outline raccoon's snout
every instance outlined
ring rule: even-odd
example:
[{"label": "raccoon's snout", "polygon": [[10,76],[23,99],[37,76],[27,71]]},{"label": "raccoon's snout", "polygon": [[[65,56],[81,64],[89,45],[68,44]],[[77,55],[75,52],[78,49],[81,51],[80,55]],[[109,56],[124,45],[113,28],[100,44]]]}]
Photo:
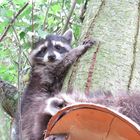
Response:
[{"label": "raccoon's snout", "polygon": [[56,60],[56,55],[55,54],[51,54],[49,55],[48,56],[48,60],[52,62]]}]

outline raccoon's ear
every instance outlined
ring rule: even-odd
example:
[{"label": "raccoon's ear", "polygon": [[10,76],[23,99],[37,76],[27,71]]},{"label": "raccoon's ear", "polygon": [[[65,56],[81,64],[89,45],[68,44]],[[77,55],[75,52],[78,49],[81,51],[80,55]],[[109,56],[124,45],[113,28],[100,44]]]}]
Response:
[{"label": "raccoon's ear", "polygon": [[71,44],[73,36],[73,32],[72,29],[68,29],[63,35],[63,37],[65,37],[68,41],[70,44]]}]

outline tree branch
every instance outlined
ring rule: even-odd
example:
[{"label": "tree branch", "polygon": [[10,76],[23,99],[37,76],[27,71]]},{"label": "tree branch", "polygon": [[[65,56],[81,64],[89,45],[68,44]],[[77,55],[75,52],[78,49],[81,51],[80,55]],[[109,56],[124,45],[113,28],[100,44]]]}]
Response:
[{"label": "tree branch", "polygon": [[22,77],[21,73],[22,69],[22,64],[21,66],[22,62],[21,60],[23,59],[21,59],[22,53],[22,48],[19,38],[15,29],[13,25],[12,27],[15,34],[17,45],[19,47],[18,52],[18,84],[17,82],[18,88],[18,106],[17,110],[18,108],[17,112],[18,112],[17,116],[19,121],[18,120],[20,131],[19,132],[20,138],[22,138],[21,131],[22,130],[21,127],[22,126],[21,119],[21,95],[22,91],[20,90],[22,90],[21,77]]},{"label": "tree branch", "polygon": [[88,1],[90,0],[85,0],[84,4],[82,5],[80,17],[81,22],[83,23],[84,17],[85,19],[85,14],[87,7]]},{"label": "tree branch", "polygon": [[31,18],[32,30],[32,47],[33,49],[34,39],[34,34],[35,36],[34,31],[34,10],[35,4],[34,0],[32,0],[32,7]]},{"label": "tree branch", "polygon": [[71,8],[68,16],[64,27],[62,33],[63,35],[64,33],[65,32],[67,28],[71,17],[76,5],[76,0],[73,0],[72,7]]},{"label": "tree branch", "polygon": [[45,15],[43,26],[43,30],[47,29],[46,28],[46,22],[49,10],[52,3],[52,0],[49,1],[51,2],[48,2],[48,5]]},{"label": "tree branch", "polygon": [[0,42],[3,40],[7,33],[10,28],[17,18],[23,11],[28,5],[30,3],[27,2],[17,13],[14,17],[6,28],[3,34],[0,38]]},{"label": "tree branch", "polygon": [[4,81],[0,78],[0,101],[1,105],[6,113],[12,117],[14,117],[14,116],[16,109],[17,102],[18,92],[16,87]]}]

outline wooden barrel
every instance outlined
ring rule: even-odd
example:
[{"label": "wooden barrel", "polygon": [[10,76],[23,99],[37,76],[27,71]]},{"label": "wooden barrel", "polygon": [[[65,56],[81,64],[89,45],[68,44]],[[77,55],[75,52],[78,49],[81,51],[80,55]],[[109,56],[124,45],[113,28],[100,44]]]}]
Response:
[{"label": "wooden barrel", "polygon": [[73,105],[65,108],[59,111],[56,115],[52,117],[48,125],[48,127],[46,133],[45,138],[53,134],[55,135],[58,134],[65,134],[67,135],[66,139],[69,140],[140,140],[140,127],[131,120],[125,116],[121,114],[103,106],[99,106],[94,104],[76,104],[78,105]]}]

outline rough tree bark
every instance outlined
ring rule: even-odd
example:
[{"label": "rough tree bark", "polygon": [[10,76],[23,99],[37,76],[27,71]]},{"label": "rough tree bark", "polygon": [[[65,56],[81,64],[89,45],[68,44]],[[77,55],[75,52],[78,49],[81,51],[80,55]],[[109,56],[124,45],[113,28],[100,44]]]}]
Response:
[{"label": "rough tree bark", "polygon": [[14,116],[14,113],[16,109],[16,107],[15,107],[17,103],[18,92],[16,87],[12,85],[7,82],[3,81],[0,77],[0,101],[1,105],[5,111],[6,112],[12,117]]},{"label": "rough tree bark", "polygon": [[[97,55],[96,60],[94,71],[92,77],[92,83],[90,89],[90,91],[101,89],[110,90],[114,94],[116,94],[118,90],[139,90],[140,88],[140,35],[139,31],[140,17],[140,0],[129,0],[125,1],[119,0],[116,1],[112,0],[90,0],[88,6],[88,7],[82,29],[81,41],[85,37],[90,35],[91,36],[100,42],[99,47],[100,45],[99,51]],[[89,68],[93,60],[92,61],[93,54],[96,48],[95,48],[87,52],[81,59],[79,63],[77,64],[76,68],[72,68],[65,82],[65,86],[63,88],[65,92],[68,87],[78,90],[85,91],[85,87],[88,75]],[[71,77],[71,80],[68,79]]]},{"label": "rough tree bark", "polygon": [[3,140],[7,139],[8,140],[10,136],[10,123],[9,118],[5,112],[6,112],[11,116],[13,117],[14,115],[14,113],[16,109],[17,99],[18,95],[17,88],[4,81],[0,78],[0,139]]}]

